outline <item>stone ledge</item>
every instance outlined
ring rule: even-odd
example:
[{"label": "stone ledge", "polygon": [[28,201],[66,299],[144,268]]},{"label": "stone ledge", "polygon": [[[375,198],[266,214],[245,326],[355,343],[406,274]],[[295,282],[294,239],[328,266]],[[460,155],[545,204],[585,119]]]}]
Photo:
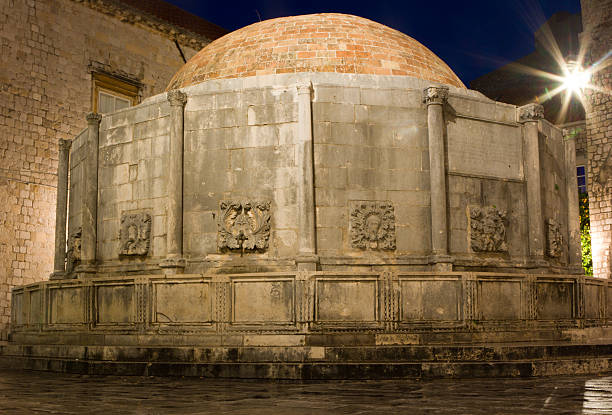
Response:
[{"label": "stone ledge", "polygon": [[349,363],[213,363],[121,362],[91,361],[43,358],[21,358],[0,356],[0,367],[23,370],[43,370],[57,372],[95,375],[178,376],[209,378],[296,380],[301,381],[316,380],[373,379],[400,379],[467,378],[502,377],[527,377],[605,373],[609,371],[612,357],[541,360],[494,362],[411,362],[383,363],[371,362]]},{"label": "stone ledge", "polygon": [[100,362],[139,363],[214,364],[237,363],[245,364],[266,363],[286,363],[290,364],[313,362],[333,364],[356,363],[389,363],[414,362],[427,363],[460,362],[486,363],[506,361],[549,360],[587,359],[612,356],[612,342],[609,341],[601,344],[549,343],[489,345],[415,346],[371,346],[357,347],[335,346],[255,346],[239,347],[121,346],[63,345],[16,345],[12,343],[0,344],[0,356],[33,359],[49,359]]}]

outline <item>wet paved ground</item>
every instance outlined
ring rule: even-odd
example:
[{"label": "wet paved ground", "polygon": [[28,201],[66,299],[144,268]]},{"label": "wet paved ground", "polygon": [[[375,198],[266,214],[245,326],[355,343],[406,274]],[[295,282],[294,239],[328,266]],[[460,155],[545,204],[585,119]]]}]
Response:
[{"label": "wet paved ground", "polygon": [[612,414],[612,376],[568,377],[521,379],[441,380],[423,381],[332,382],[303,384],[166,378],[82,376],[40,372],[19,372],[1,370],[0,375],[0,414],[200,414],[386,414]]}]

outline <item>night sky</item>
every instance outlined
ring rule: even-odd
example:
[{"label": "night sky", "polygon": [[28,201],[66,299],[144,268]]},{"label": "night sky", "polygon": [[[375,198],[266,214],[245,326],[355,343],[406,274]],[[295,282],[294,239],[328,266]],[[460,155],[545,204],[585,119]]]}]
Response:
[{"label": "night sky", "polygon": [[326,1],[282,0],[268,1],[250,0],[214,1],[192,0],[166,0],[184,9],[231,31],[262,20],[285,16],[327,12],[336,12],[358,15],[386,25],[402,32],[421,42],[445,61],[466,84],[477,77],[533,51],[533,32],[555,12],[564,11],[575,13],[580,12],[580,0],[418,0],[390,1],[330,0]]}]

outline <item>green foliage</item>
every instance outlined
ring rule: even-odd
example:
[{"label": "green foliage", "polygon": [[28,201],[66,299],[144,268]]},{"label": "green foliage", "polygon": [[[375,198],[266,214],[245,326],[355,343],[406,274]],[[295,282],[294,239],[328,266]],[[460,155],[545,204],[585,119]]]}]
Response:
[{"label": "green foliage", "polygon": [[590,225],[588,193],[580,193],[579,196],[580,218],[581,239],[582,259],[582,264],[586,275],[593,276],[593,269],[591,247]]}]

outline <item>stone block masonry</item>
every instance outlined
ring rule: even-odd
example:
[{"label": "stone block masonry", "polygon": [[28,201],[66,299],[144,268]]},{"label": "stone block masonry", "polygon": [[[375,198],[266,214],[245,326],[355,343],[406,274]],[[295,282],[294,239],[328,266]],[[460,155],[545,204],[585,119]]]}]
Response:
[{"label": "stone block masonry", "polygon": [[[419,270],[484,267],[503,269],[568,268],[567,245],[569,241],[567,175],[574,176],[574,160],[567,157],[561,130],[539,118],[540,106],[517,107],[487,100],[460,89],[428,87],[428,81],[360,74],[349,79],[340,73],[268,75],[241,79],[216,80],[151,97],[140,105],[105,115],[100,124],[99,186],[97,234],[97,272],[108,276],[129,273],[159,273],[163,259],[184,258],[184,273],[213,272],[246,272],[247,266],[284,273],[307,259],[308,267],[324,270],[339,270],[347,266],[365,269],[386,265]],[[85,230],[84,211],[79,201],[91,169],[83,167],[90,154],[84,154],[86,133],[74,140],[71,152],[71,190],[68,236]],[[122,216],[138,214],[151,215],[150,249],[139,257],[121,254],[119,229]],[[257,249],[250,248],[249,233],[266,223],[266,243]],[[172,189],[169,175],[183,171],[182,201]],[[452,112],[452,127],[429,115],[432,105],[442,106],[441,118]],[[261,221],[254,205],[269,201],[269,220]],[[170,163],[173,143],[184,149],[183,162]],[[497,161],[482,167],[460,161],[464,159]],[[547,238],[548,223],[553,223],[560,237]],[[174,198],[184,205],[172,215],[169,201]],[[527,144],[537,165],[527,162],[523,156]],[[431,92],[430,101],[444,96],[439,103],[423,103],[424,93]],[[230,212],[225,207],[228,203],[249,206]],[[174,106],[167,98],[175,94],[184,98]],[[525,193],[531,176],[536,192]],[[223,232],[231,232],[234,243],[228,244]],[[86,237],[82,233],[82,254],[86,254]],[[314,212],[312,222],[299,220]],[[310,185],[303,177],[313,173]],[[431,147],[433,134],[439,145]],[[172,241],[183,241],[182,250]],[[523,143],[528,127],[530,140]],[[445,192],[435,197],[434,188]],[[549,241],[560,246],[550,250]],[[486,214],[471,214],[478,209]]]},{"label": "stone block masonry", "polygon": [[[165,31],[145,24],[147,17],[143,16],[138,24],[121,21],[116,14],[95,7],[70,0],[8,0],[0,2],[0,331],[6,327],[10,313],[10,288],[47,277],[52,271],[58,156],[57,139],[70,140],[86,126],[85,114],[92,109],[92,71],[97,70],[130,79],[141,85],[140,94],[143,98],[161,92],[173,74],[184,63],[174,43]],[[183,52],[189,59],[196,51],[183,45]],[[181,44],[191,44],[183,35]],[[197,41],[197,49],[207,42]],[[138,11],[130,10],[131,16]]]},{"label": "stone block masonry", "polygon": [[612,180],[612,98],[609,93],[612,88],[612,66],[603,61],[612,59],[608,54],[612,43],[612,0],[582,0],[583,26],[584,28],[582,42],[588,46],[585,62],[585,68],[599,62],[598,69],[592,76],[591,83],[600,89],[599,91],[592,89],[585,89],[586,103],[587,155],[588,161],[588,184],[594,276],[610,278],[612,262],[611,264],[610,248],[612,244]]}]

